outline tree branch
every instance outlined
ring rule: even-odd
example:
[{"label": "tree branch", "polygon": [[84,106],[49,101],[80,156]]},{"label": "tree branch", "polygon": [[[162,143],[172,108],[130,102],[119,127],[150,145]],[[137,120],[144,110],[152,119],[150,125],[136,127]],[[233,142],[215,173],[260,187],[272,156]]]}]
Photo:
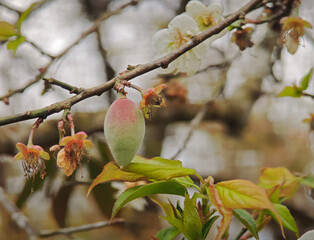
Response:
[{"label": "tree branch", "polygon": [[[36,45],[34,43],[30,42],[28,42],[32,45],[42,53],[52,58],[51,59],[51,60],[45,67],[41,68],[40,73],[31,81],[25,85],[25,86],[18,89],[8,91],[8,94],[1,96],[0,95],[0,100],[4,101],[7,105],[9,102],[9,98],[15,94],[19,93],[23,93],[26,89],[39,81],[44,76],[48,69],[52,64],[54,62],[64,56],[70,50],[93,32],[97,31],[101,22],[105,20],[114,15],[119,14],[122,10],[128,6],[132,5],[136,5],[138,2],[138,0],[130,0],[130,1],[124,4],[115,10],[107,12],[97,19],[96,18],[95,22],[89,29],[82,33],[82,34],[76,41],[66,48],[66,49],[56,56],[51,56],[47,54]],[[49,0],[44,0],[43,3],[47,2]]]},{"label": "tree branch", "polygon": [[80,93],[84,91],[84,89],[83,88],[79,88],[63,82],[55,79],[53,78],[42,78],[42,80],[43,80],[49,84],[52,84],[60,87],[67,90],[71,93],[79,94]]},{"label": "tree branch", "polygon": [[123,223],[125,221],[122,219],[114,219],[114,220],[110,222],[108,221],[103,221],[90,224],[81,225],[76,227],[62,228],[54,230],[41,230],[38,235],[39,237],[44,238],[45,238],[58,235],[64,235],[81,232],[91,230],[100,228],[105,227],[110,225],[119,223]]},{"label": "tree branch", "polygon": [[6,194],[2,187],[0,187],[0,204],[6,211],[10,215],[12,220],[16,223],[17,226],[25,231],[28,235],[28,239],[31,240],[35,240],[36,238],[37,232],[30,224],[27,217],[10,201],[6,195]]},{"label": "tree branch", "polygon": [[[65,108],[69,108],[75,104],[85,99],[93,96],[100,95],[114,86],[115,82],[119,80],[130,80],[160,67],[165,68],[174,60],[213,35],[218,33],[235,21],[241,18],[258,4],[264,0],[253,0],[224,20],[211,28],[196,35],[188,42],[177,49],[164,56],[146,64],[137,65],[133,70],[127,70],[121,75],[112,79],[104,84],[91,88],[87,89],[79,94],[61,102],[58,102],[44,108],[28,111],[27,112],[0,118],[0,126],[29,119],[38,118],[38,117],[45,118],[50,115],[59,112]],[[90,31],[96,31],[92,27],[81,36],[84,36],[90,33]],[[98,24],[94,24],[93,27],[97,28]]]},{"label": "tree branch", "polygon": [[0,6],[2,6],[6,8],[11,11],[16,12],[19,16],[22,12],[22,11],[15,9],[3,3],[0,3]]}]

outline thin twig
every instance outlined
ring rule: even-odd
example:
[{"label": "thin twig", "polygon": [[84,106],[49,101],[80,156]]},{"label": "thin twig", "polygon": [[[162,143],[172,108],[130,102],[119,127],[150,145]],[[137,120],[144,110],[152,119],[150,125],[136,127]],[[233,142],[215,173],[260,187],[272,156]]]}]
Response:
[{"label": "thin twig", "polygon": [[[106,75],[108,80],[112,79],[116,74],[114,69],[113,69],[111,65],[108,61],[107,56],[107,52],[104,47],[102,43],[101,34],[100,30],[98,27],[96,32],[97,34],[97,36],[98,48],[103,60],[105,68]],[[109,90],[107,94],[109,103],[112,103],[114,100],[114,96],[113,91]]]},{"label": "thin twig", "polygon": [[54,57],[46,52],[42,49],[36,44],[33,42],[29,40],[25,41],[30,44],[40,52],[40,53],[49,57],[52,59],[54,58]]},{"label": "thin twig", "polygon": [[76,227],[62,228],[54,230],[41,230],[38,235],[39,237],[44,238],[45,238],[58,235],[67,235],[69,234],[81,232],[104,227],[114,224],[122,223],[125,221],[122,219],[115,219],[110,222],[108,221],[103,221],[90,224],[81,225]]},{"label": "thin twig", "polygon": [[301,94],[304,96],[310,97],[314,99],[314,95],[304,92]]},{"label": "thin twig", "polygon": [[11,219],[15,222],[17,226],[25,231],[28,235],[28,239],[30,240],[34,240],[36,239],[37,231],[31,226],[27,217],[18,209],[14,203],[10,201],[7,195],[2,187],[0,187],[0,204],[11,217]]},{"label": "thin twig", "polygon": [[0,6],[2,6],[8,9],[8,10],[13,11],[19,14],[19,15],[23,12],[21,11],[16,9],[11,7],[12,6],[9,6],[3,3],[0,3]]},{"label": "thin twig", "polygon": [[205,104],[197,114],[192,120],[190,123],[190,127],[188,131],[187,135],[182,145],[177,151],[171,158],[172,159],[176,159],[182,151],[186,148],[187,144],[192,136],[194,129],[198,126],[205,116],[206,113],[208,108],[209,104]]},{"label": "thin twig", "polygon": [[118,80],[129,80],[144,74],[153,70],[160,67],[165,68],[173,61],[186,52],[193,48],[213,35],[218,33],[247,13],[264,0],[253,0],[227,18],[211,28],[200,33],[192,37],[192,39],[182,46],[166,55],[151,62],[150,63],[137,65],[134,69],[124,71],[120,76],[116,77],[105,83],[101,85],[91,88],[87,89],[79,94],[70,98],[66,100],[55,103],[47,107],[9,116],[0,118],[0,126],[25,120],[40,117],[45,118],[50,115],[61,111],[65,108],[69,108],[75,104],[85,99],[98,95],[98,96],[111,89]]},{"label": "thin twig", "polygon": [[52,84],[60,87],[67,90],[71,93],[78,94],[85,90],[83,88],[79,88],[63,82],[55,79],[53,78],[43,78],[41,79],[49,83],[50,84]]},{"label": "thin twig", "polygon": [[[0,100],[2,100],[6,102],[4,103],[9,103],[8,99],[15,94],[19,93],[23,93],[27,88],[36,83],[42,78],[47,71],[51,64],[65,55],[70,50],[93,32],[97,31],[101,22],[109,18],[110,17],[119,13],[125,8],[128,6],[137,4],[139,2],[136,0],[132,0],[127,3],[124,4],[115,10],[107,12],[97,19],[96,18],[95,22],[89,29],[82,33],[80,37],[70,45],[63,51],[56,56],[51,56],[47,53],[46,55],[51,57],[51,61],[44,67],[45,71],[41,71],[34,79],[25,85],[25,86],[18,89],[13,90],[9,90],[8,94],[1,96],[0,95]],[[41,53],[45,53],[38,46],[33,44],[30,42],[33,46],[37,48]],[[47,0],[43,1],[46,2]]]},{"label": "thin twig", "polygon": [[53,61],[50,61],[47,65],[40,69],[39,73],[37,74],[33,80],[29,82],[24,86],[20,88],[13,90],[9,90],[7,94],[2,96],[0,96],[0,100],[3,100],[7,105],[9,102],[9,98],[15,94],[19,93],[23,93],[27,88],[41,80],[42,77],[44,76],[48,69],[51,65]]}]

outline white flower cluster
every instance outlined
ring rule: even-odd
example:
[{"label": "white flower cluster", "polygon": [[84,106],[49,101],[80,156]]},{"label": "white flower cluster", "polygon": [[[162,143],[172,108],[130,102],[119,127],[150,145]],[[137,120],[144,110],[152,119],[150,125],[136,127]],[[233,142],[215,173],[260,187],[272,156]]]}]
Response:
[{"label": "white flower cluster", "polygon": [[[173,18],[169,24],[167,29],[162,29],[155,34],[153,38],[153,43],[154,47],[157,52],[157,57],[161,57],[185,44],[186,42],[190,41],[193,36],[215,25],[223,20],[222,13],[222,6],[217,3],[207,6],[196,0],[189,2],[186,7],[186,12]],[[181,72],[185,73],[189,75],[193,74],[199,70],[201,61],[201,57],[205,55],[211,43],[216,39],[222,37],[226,32],[225,30],[211,37],[202,43],[185,53],[169,64],[168,68],[160,70],[162,74],[175,74]]]}]

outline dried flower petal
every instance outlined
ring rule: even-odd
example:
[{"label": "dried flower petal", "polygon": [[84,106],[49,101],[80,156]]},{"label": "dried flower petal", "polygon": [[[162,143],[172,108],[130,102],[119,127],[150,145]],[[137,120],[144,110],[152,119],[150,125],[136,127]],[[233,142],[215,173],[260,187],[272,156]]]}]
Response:
[{"label": "dried flower petal", "polygon": [[87,138],[87,134],[84,132],[77,132],[73,137],[71,136],[64,137],[60,142],[60,146],[64,146],[64,148],[59,151],[57,157],[57,165],[65,171],[65,175],[68,176],[72,175],[75,170],[79,167],[81,166],[81,158],[84,153],[85,155],[85,150],[91,149],[94,145],[93,144],[90,140],[84,140]]},{"label": "dried flower petal", "polygon": [[17,143],[16,146],[19,151],[14,157],[14,161],[18,160],[22,160],[22,164],[25,174],[26,177],[28,178],[32,176],[34,177],[39,171],[42,179],[46,173],[45,172],[45,164],[44,159],[49,161],[50,157],[49,154],[43,150],[43,148],[38,145],[29,145],[27,146],[22,143]]}]

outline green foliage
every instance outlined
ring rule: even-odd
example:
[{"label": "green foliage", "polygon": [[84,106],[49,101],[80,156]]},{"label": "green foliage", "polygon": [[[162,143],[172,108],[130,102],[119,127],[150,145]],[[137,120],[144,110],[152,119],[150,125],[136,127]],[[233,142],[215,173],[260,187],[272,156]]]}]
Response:
[{"label": "green foliage", "polygon": [[184,235],[190,240],[195,240],[202,239],[202,223],[196,208],[195,200],[190,199],[188,195],[185,196],[183,215]]},{"label": "green foliage", "polygon": [[302,90],[306,90],[308,88],[309,82],[312,77],[313,72],[313,68],[311,68],[309,72],[305,75],[301,81],[300,86]]},{"label": "green foliage", "polygon": [[253,237],[254,237],[257,239],[259,239],[257,227],[254,219],[251,214],[249,214],[246,210],[240,209],[234,209],[232,212],[235,217],[249,230]]},{"label": "green foliage", "polygon": [[277,97],[284,97],[288,96],[289,97],[293,97],[298,98],[302,96],[302,89],[298,87],[294,86],[292,87],[288,86],[286,87],[279,93]]},{"label": "green foliage", "polygon": [[211,228],[213,224],[213,223],[220,217],[216,215],[216,216],[211,217],[203,226],[202,229],[202,239],[206,239],[207,235],[208,235],[209,231]]},{"label": "green foliage", "polygon": [[[195,174],[195,169],[183,168],[181,162],[176,160],[172,160],[164,159],[159,157],[151,159],[147,159],[140,156],[136,155],[132,161],[127,167],[121,168],[117,166],[112,162],[110,162],[106,165],[105,165],[103,170],[97,177],[89,188],[88,193],[97,185],[101,183],[112,181],[128,181],[132,182],[140,180],[153,180],[157,181],[166,180],[183,176],[186,176],[190,174]],[[191,186],[195,185],[191,181],[187,179],[182,178],[175,181],[183,183],[182,184]]]},{"label": "green foliage", "polygon": [[309,187],[314,188],[314,175],[310,173],[307,175],[307,176],[301,179],[300,183]]},{"label": "green foliage", "polygon": [[228,26],[228,30],[231,31],[234,29],[242,29],[243,23],[244,25],[244,20],[242,19],[240,20],[238,20],[234,22],[230,25]]},{"label": "green foliage", "polygon": [[303,91],[307,89],[312,76],[313,70],[313,68],[311,68],[309,72],[302,78],[300,82],[300,86],[295,86],[297,85],[292,86],[288,86],[283,89],[277,96],[278,97],[293,97],[298,98],[302,96],[303,95]]},{"label": "green foliage", "polygon": [[133,200],[139,198],[152,195],[155,194],[170,194],[182,196],[186,195],[186,191],[185,187],[178,183],[174,182],[167,182],[163,181],[140,186],[138,186],[128,189],[120,195],[114,205],[111,218],[114,218],[118,212],[124,205]]},{"label": "green foliage", "polygon": [[16,35],[17,34],[15,30],[15,26],[7,22],[1,21],[0,22],[0,40],[8,40],[8,38],[9,38]]},{"label": "green foliage", "polygon": [[166,228],[159,231],[154,237],[159,240],[171,240],[179,234],[181,232],[178,229],[172,226],[167,228]]},{"label": "green foliage", "polygon": [[42,2],[36,2],[32,4],[31,3],[30,7],[27,8],[20,16],[16,24],[17,29],[20,31],[22,23],[28,18],[29,14],[37,8],[41,3]]},{"label": "green foliage", "polygon": [[16,39],[12,40],[9,41],[7,45],[7,49],[12,50],[14,55],[15,55],[17,49],[20,45],[21,44],[26,41],[26,38],[24,36],[18,35]]},{"label": "green foliage", "polygon": [[[286,206],[279,204],[273,204],[274,206],[274,208],[280,217],[283,225],[286,228],[294,232],[298,235],[299,235],[299,232],[296,223],[289,210]],[[277,223],[278,221],[278,220],[276,216],[271,212],[270,213],[275,220]]]}]

